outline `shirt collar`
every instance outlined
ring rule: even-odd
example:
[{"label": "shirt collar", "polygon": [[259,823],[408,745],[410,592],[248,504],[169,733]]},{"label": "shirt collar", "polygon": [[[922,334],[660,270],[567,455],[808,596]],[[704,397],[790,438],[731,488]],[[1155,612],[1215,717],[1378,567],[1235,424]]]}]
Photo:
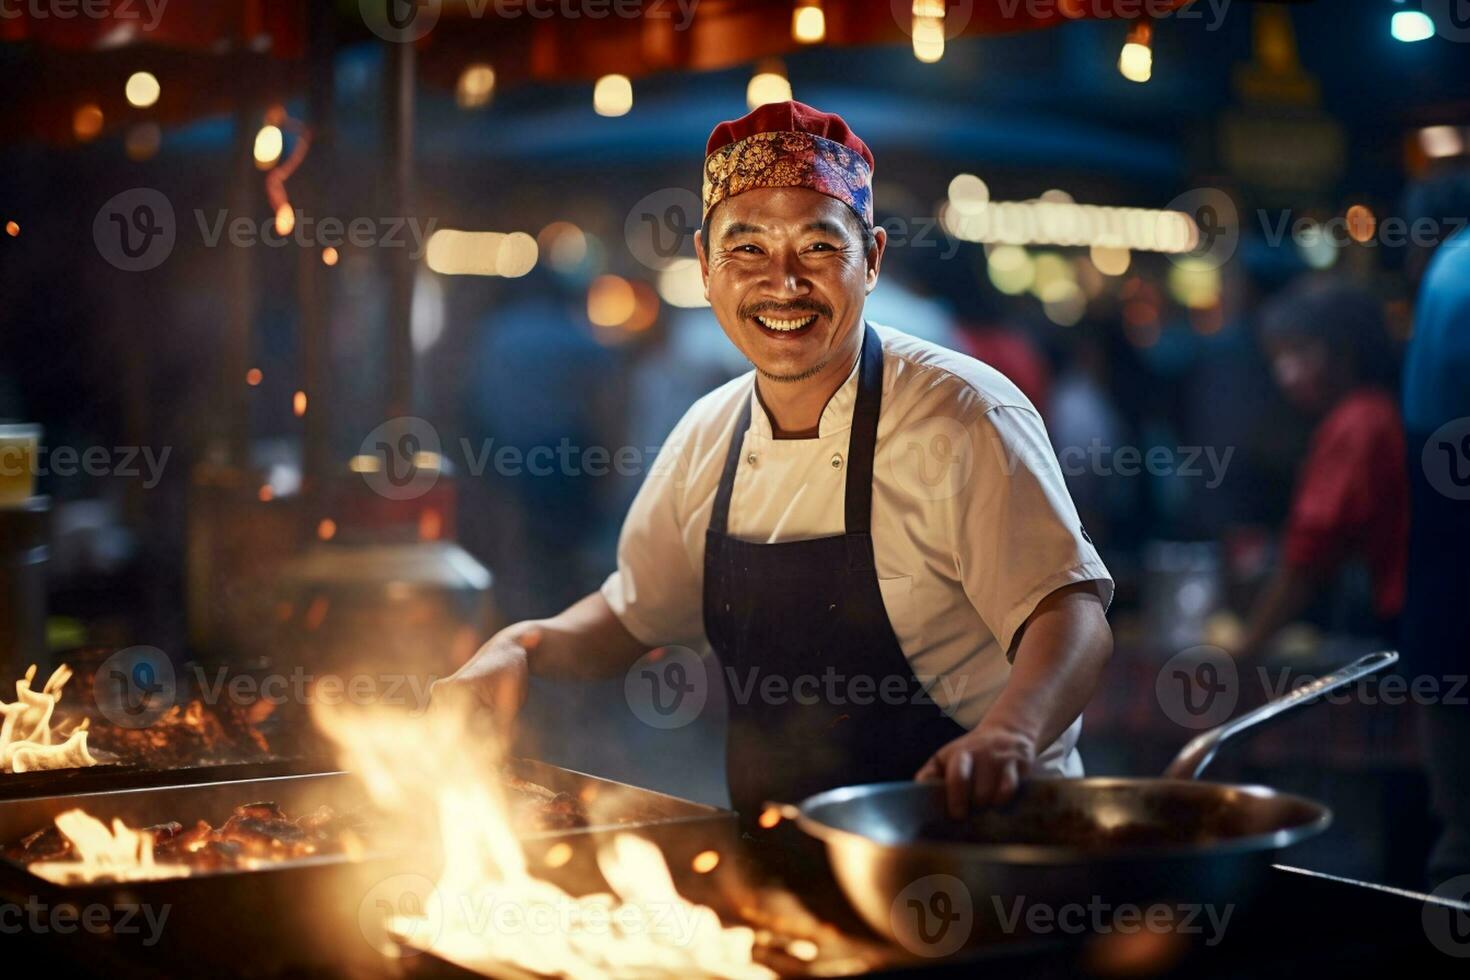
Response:
[{"label": "shirt collar", "polygon": [[[851,428],[856,397],[861,354],[858,355],[847,378],[828,400],[819,421],[818,440]],[[756,377],[753,373],[751,391],[749,395],[751,407],[751,420],[750,433],[769,441],[774,438],[770,420],[757,395],[756,388]]]}]

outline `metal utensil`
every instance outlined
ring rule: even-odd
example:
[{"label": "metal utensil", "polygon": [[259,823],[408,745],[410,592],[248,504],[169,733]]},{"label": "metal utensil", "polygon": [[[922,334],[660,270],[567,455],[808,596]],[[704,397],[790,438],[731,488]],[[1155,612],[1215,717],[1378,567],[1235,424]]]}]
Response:
[{"label": "metal utensil", "polygon": [[912,949],[924,930],[906,910],[914,907],[914,889],[947,889],[942,908],[965,910],[972,920],[968,942],[1015,931],[1014,901],[1048,906],[1054,916],[1060,906],[1089,901],[1207,903],[1245,901],[1265,875],[1276,851],[1320,833],[1331,823],[1331,810],[1316,801],[1258,786],[1224,784],[1194,780],[1225,740],[1398,661],[1396,652],[1378,652],[1364,657],[1191,740],[1160,778],[1029,779],[1009,804],[973,813],[963,822],[948,818],[943,783],[896,782],[844,787],[814,795],[797,806],[775,804],[806,833],[824,842],[834,875],[851,904],[875,931]]}]

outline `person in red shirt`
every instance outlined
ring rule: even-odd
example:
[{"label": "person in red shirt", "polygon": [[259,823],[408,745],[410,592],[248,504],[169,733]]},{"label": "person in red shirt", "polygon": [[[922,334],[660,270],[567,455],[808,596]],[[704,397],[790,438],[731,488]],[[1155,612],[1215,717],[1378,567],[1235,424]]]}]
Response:
[{"label": "person in red shirt", "polygon": [[1319,419],[1299,475],[1284,533],[1280,565],[1253,608],[1240,651],[1248,656],[1259,652],[1281,627],[1302,615],[1351,562],[1366,567],[1371,584],[1372,627],[1381,639],[1391,640],[1404,602],[1409,520],[1405,438],[1393,386],[1398,360],[1376,299],[1365,291],[1332,278],[1309,277],[1298,281],[1266,305],[1261,318],[1261,335],[1276,381],[1290,402]]}]

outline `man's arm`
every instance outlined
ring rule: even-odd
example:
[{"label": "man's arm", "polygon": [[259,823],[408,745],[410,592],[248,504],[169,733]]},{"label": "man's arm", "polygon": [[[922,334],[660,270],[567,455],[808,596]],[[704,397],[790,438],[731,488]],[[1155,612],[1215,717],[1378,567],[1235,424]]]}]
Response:
[{"label": "man's arm", "polygon": [[613,676],[628,669],[649,648],[628,633],[599,590],[591,593],[554,617],[518,622],[499,631],[451,676],[435,682],[430,691],[437,704],[467,700],[489,707],[500,727],[506,732],[526,700],[529,675],[586,679]]},{"label": "man's arm", "polygon": [[554,617],[529,622],[540,634],[529,661],[530,672],[534,675],[561,678],[594,679],[610,677],[625,672],[650,648],[630,634],[612,610],[601,592],[595,590]]},{"label": "man's arm", "polygon": [[940,749],[917,774],[918,779],[944,778],[951,813],[961,817],[972,803],[979,806],[1008,801],[1040,751],[1060,737],[1081,713],[1095,691],[1103,668],[1112,653],[1112,634],[1094,584],[1085,581],[1056,590],[1039,603],[1013,642],[1015,653],[1011,674],[1003,691],[976,728]]}]

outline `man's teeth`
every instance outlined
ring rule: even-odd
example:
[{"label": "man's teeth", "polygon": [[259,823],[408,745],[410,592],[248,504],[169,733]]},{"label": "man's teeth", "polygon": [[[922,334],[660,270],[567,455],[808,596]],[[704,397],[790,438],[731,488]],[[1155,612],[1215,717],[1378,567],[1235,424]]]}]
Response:
[{"label": "man's teeth", "polygon": [[761,324],[769,329],[781,332],[795,331],[815,321],[816,315],[814,314],[798,319],[782,319],[760,316],[755,317]]}]

